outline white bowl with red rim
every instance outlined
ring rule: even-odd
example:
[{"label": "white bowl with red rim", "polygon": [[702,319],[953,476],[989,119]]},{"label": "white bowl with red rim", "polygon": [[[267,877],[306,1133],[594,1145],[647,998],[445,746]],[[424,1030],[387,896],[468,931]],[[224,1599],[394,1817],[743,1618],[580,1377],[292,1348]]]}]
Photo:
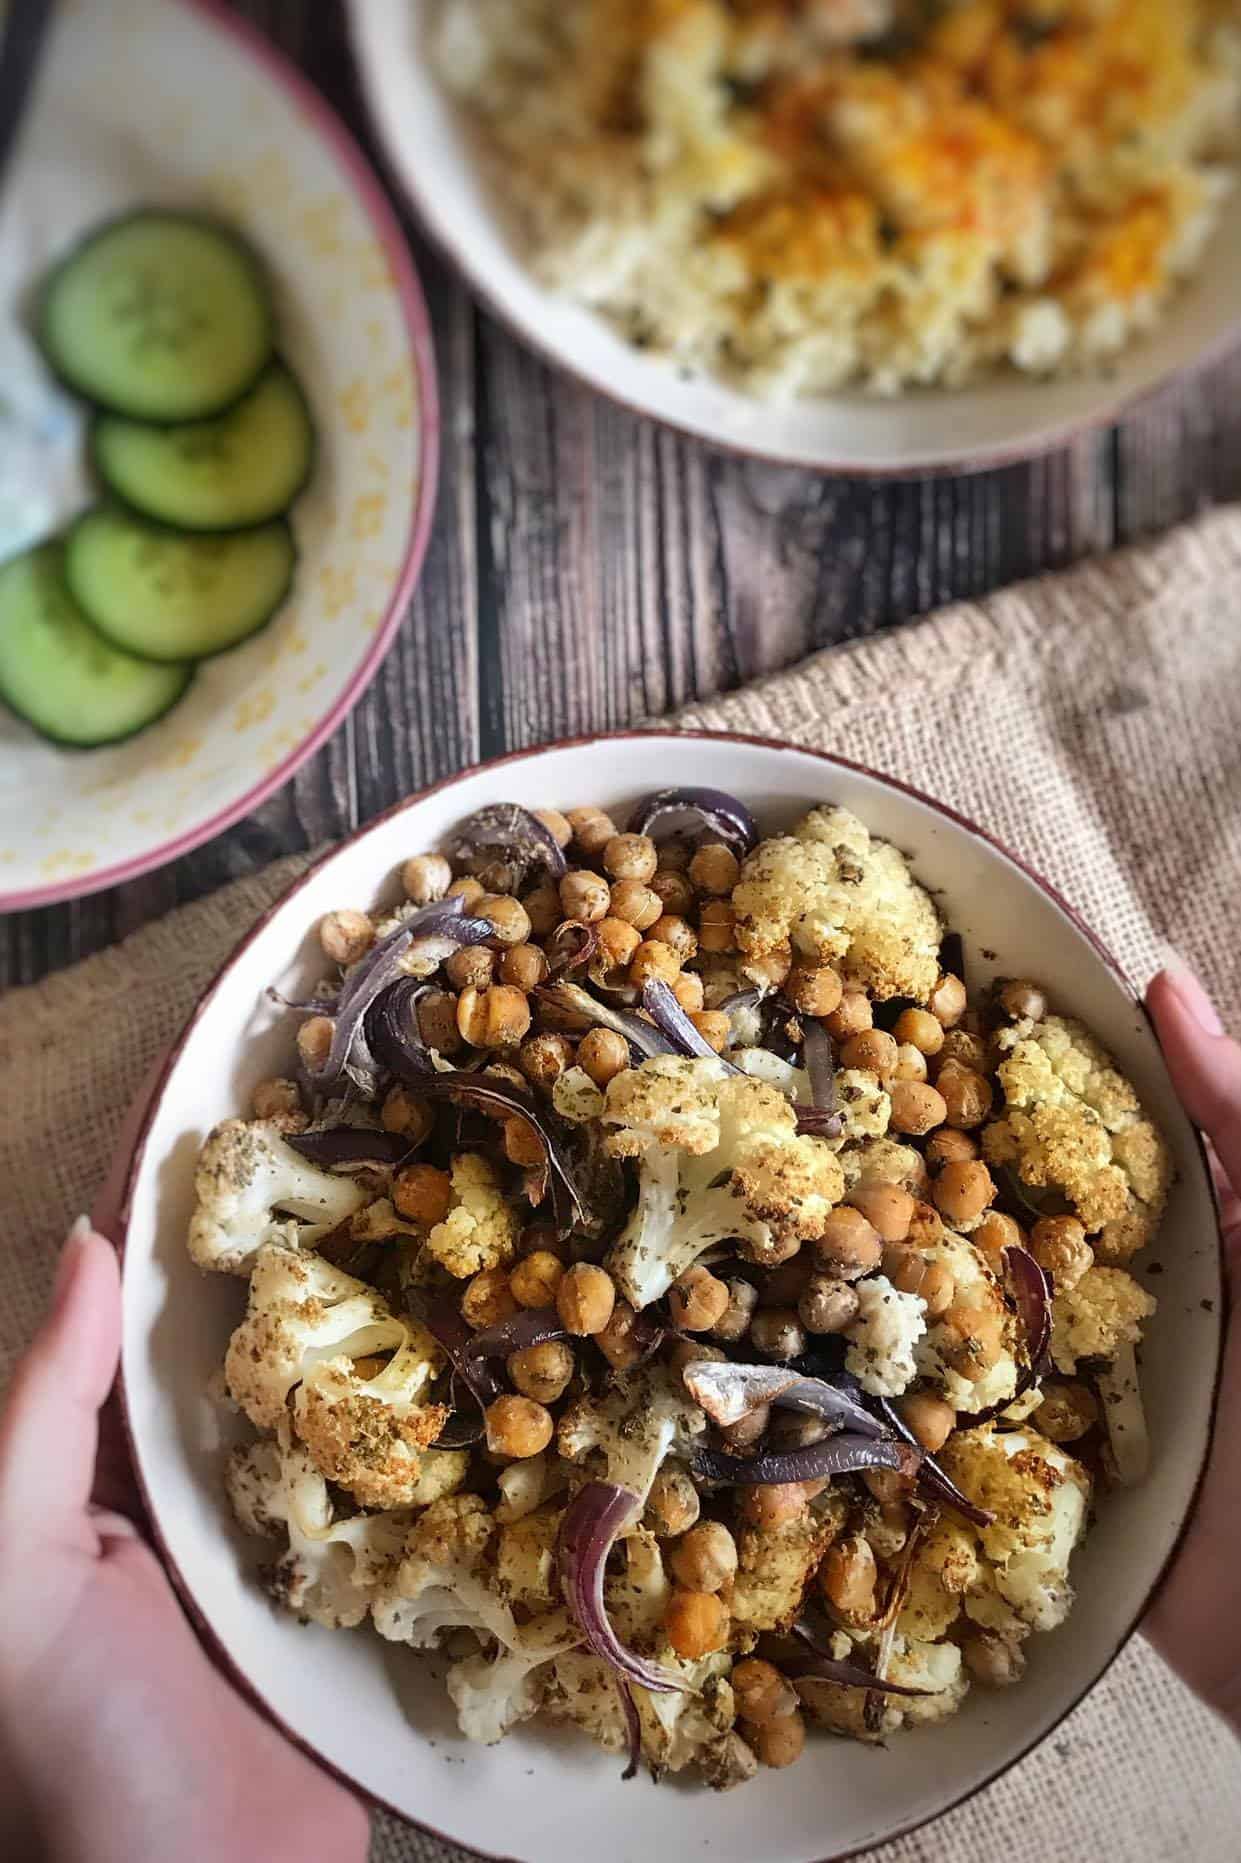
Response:
[{"label": "white bowl with red rim", "polygon": [[[1179,1106],[1142,1008],[1113,959],[1056,893],[979,828],[920,794],[842,760],[753,738],[635,732],[514,754],[458,776],[393,809],[319,862],[247,935],[192,1015],[161,1072],[131,1165],[125,1201],[123,1389],[137,1471],[168,1566],[213,1650],[276,1722],[362,1792],[444,1837],[497,1857],[540,1863],[579,1863],[585,1845],[598,1863],[644,1863],[652,1856],[708,1855],[717,1863],[808,1863],[878,1843],[934,1817],[999,1774],[1056,1726],[1102,1673],[1139,1622],[1191,1509],[1208,1445],[1221,1340],[1220,1259],[1215,1206],[1200,1144]],[[245,1111],[255,1081],[292,1065],[294,1022],[265,996],[269,984],[296,996],[322,972],[313,928],[327,910],[396,900],[402,861],[434,846],[473,809],[500,801],[564,808],[594,802],[622,816],[655,779],[661,785],[708,784],[738,794],[771,832],[819,802],[843,804],[904,850],[964,941],[971,988],[998,972],[1036,977],[1064,1011],[1082,1016],[1130,1075],[1173,1146],[1178,1174],[1154,1257],[1172,1271],[1150,1284],[1162,1297],[1142,1354],[1153,1449],[1150,1477],[1142,1487],[1103,1497],[1096,1526],[1074,1562],[1078,1602],[1066,1628],[1031,1640],[1029,1672],[1017,1688],[972,1694],[956,1718],[873,1749],[819,1735],[801,1762],[721,1797],[680,1783],[622,1782],[620,1761],[567,1731],[527,1724],[493,1748],[473,1747],[457,1734],[438,1665],[367,1633],[302,1628],[268,1604],[253,1576],[265,1550],[230,1523],[220,1487],[222,1458],[244,1429],[206,1396],[244,1302],[244,1286],[233,1277],[201,1275],[184,1250],[196,1152],[212,1123]]]}]

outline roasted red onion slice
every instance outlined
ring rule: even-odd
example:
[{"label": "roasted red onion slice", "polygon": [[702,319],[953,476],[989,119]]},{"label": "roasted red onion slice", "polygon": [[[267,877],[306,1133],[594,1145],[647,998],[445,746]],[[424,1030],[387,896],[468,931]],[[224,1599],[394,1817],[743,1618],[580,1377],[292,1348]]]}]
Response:
[{"label": "roasted red onion slice", "polygon": [[719,1061],[731,1073],[741,1072],[734,1064],[721,1057],[695,1026],[667,983],[659,979],[651,979],[644,984],[642,991],[642,1006],[676,1052],[689,1056]]},{"label": "roasted red onion slice", "polygon": [[889,1438],[843,1431],[819,1442],[788,1451],[763,1453],[748,1459],[712,1450],[698,1450],[693,1457],[694,1471],[704,1477],[734,1485],[764,1485],[806,1481],[876,1468],[893,1470],[905,1476],[916,1476],[924,1458],[922,1450]]},{"label": "roasted red onion slice", "polygon": [[641,1759],[641,1721],[630,1687],[624,1676],[618,1674],[614,1676],[626,1729],[627,1763],[621,1777],[624,1782],[636,1777]]},{"label": "roasted red onion slice", "polygon": [[1003,1258],[1025,1334],[1026,1358],[1012,1395],[972,1417],[972,1426],[977,1427],[1001,1415],[1051,1369],[1050,1346],[1052,1328],[1052,1281],[1031,1253],[1023,1247],[1011,1244],[1003,1249]]},{"label": "roasted red onion slice", "polygon": [[756,1409],[769,1404],[817,1414],[830,1424],[873,1439],[887,1434],[883,1425],[857,1398],[822,1379],[803,1376],[791,1369],[734,1362],[695,1361],[685,1368],[682,1382],[714,1422],[723,1427],[736,1423]]},{"label": "roasted red onion slice", "polygon": [[548,963],[550,976],[554,978],[588,964],[600,946],[596,926],[578,921],[566,920],[556,927],[545,942],[544,951]]},{"label": "roasted red onion slice", "polygon": [[313,1162],[328,1167],[358,1164],[397,1165],[412,1149],[409,1137],[385,1131],[343,1125],[314,1131],[286,1135],[286,1144]]},{"label": "roasted red onion slice", "polygon": [[427,1052],[410,1032],[409,1004],[420,986],[409,978],[391,984],[372,1004],[366,1016],[365,1036],[380,1066],[392,1073],[416,1094],[457,1099],[516,1118],[536,1134],[545,1149],[549,1166],[553,1220],[566,1231],[576,1221],[585,1222],[588,1214],[553,1125],[552,1116],[521,1089],[501,1078],[457,1070],[427,1073],[421,1059]]},{"label": "roasted red onion slice", "polygon": [[835,1065],[831,1039],[817,1019],[806,1017],[803,1026],[803,1058],[810,1081],[812,1101],[810,1105],[796,1104],[799,1132],[827,1138],[838,1136],[843,1129],[843,1120],[836,1107]]},{"label": "roasted red onion slice", "polygon": [[542,867],[551,879],[559,880],[568,869],[564,854],[551,832],[529,810],[512,802],[486,806],[467,817],[446,841],[449,858],[472,871],[479,866],[507,866],[510,883],[507,890],[515,890],[532,870]]},{"label": "roasted red onion slice", "polygon": [[413,1288],[406,1291],[406,1303],[412,1315],[429,1330],[451,1363],[455,1376],[482,1409],[503,1393],[504,1387],[483,1357],[472,1357],[468,1351],[474,1337],[453,1299],[447,1295],[428,1296]]},{"label": "roasted red onion slice", "polygon": [[567,1603],[588,1647],[621,1677],[658,1694],[679,1692],[685,1685],[661,1668],[630,1651],[619,1640],[607,1616],[604,1589],[605,1561],[618,1536],[642,1511],[642,1501],[630,1490],[613,1483],[592,1481],[579,1490],[563,1517],[559,1533],[558,1554],[561,1583]]},{"label": "roasted red onion slice", "polygon": [[587,1018],[620,1034],[646,1058],[680,1052],[673,1042],[649,1021],[635,1013],[619,1010],[602,1003],[589,991],[580,985],[561,981],[540,987],[535,993],[539,999],[561,1009]]},{"label": "roasted red onion slice", "polygon": [[516,1351],[566,1337],[567,1333],[554,1306],[540,1309],[525,1309],[475,1334],[464,1349],[469,1359],[505,1357]]},{"label": "roasted red onion slice", "polygon": [[919,1697],[939,1692],[879,1679],[862,1665],[831,1657],[805,1625],[798,1624],[793,1627],[793,1634],[806,1645],[809,1655],[800,1661],[785,1662],[781,1665],[793,1680],[808,1677],[820,1678],[840,1685],[900,1696]]},{"label": "roasted red onion slice", "polygon": [[683,787],[652,792],[633,806],[627,825],[629,833],[649,834],[656,823],[669,815],[695,814],[713,837],[729,845],[739,854],[747,853],[759,840],[759,831],[753,816],[743,803],[726,792],[711,788]]}]

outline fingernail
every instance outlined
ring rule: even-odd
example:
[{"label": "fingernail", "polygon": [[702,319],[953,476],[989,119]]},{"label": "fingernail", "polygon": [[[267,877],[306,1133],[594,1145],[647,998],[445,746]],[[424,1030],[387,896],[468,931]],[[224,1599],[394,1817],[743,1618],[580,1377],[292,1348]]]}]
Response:
[{"label": "fingernail", "polygon": [[1169,953],[1164,973],[1183,1008],[1206,1034],[1215,1037],[1225,1035],[1224,1026],[1214,1004],[1197,976],[1177,954]]},{"label": "fingernail", "polygon": [[81,1215],[74,1222],[63,1245],[58,1262],[51,1297],[51,1308],[59,1307],[72,1283],[87,1238],[91,1233],[91,1227],[88,1217]]}]

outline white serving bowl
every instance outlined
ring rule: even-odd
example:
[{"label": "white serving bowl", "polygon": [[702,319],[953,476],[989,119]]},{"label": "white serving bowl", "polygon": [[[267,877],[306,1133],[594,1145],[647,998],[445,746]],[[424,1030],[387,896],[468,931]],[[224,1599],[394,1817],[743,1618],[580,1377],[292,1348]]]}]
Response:
[{"label": "white serving bowl", "polygon": [[213,212],[244,233],[268,265],[275,290],[279,344],[305,387],[318,434],[314,474],[290,514],[300,556],[291,595],[267,628],[233,650],[201,664],[185,698],[160,722],[126,742],[89,752],[51,745],[0,705],[0,911],[28,908],[120,883],[185,853],[260,805],[339,724],[374,674],[407,608],[429,533],[439,444],[435,374],[426,309],[397,220],[355,144],[320,96],[270,44],[216,0],[99,0],[59,8],[0,201],[0,559],[57,528],[96,495],[84,466],[83,405],[53,383],[25,328],[31,289],[47,267],[95,223],[138,205],[159,204]]},{"label": "white serving bowl", "polygon": [[[124,1391],[138,1472],[168,1564],[210,1641],[274,1719],[362,1791],[444,1836],[496,1856],[554,1863],[634,1863],[703,1854],[717,1863],[804,1863],[875,1843],[933,1817],[1002,1771],[1057,1724],[1104,1670],[1139,1620],[1189,1512],[1208,1443],[1221,1331],[1218,1229],[1201,1149],[1174,1096],[1151,1030],[1117,967],[1061,899],[976,827],[904,787],[832,758],[750,738],[633,733],[512,755],[455,778],[394,809],[319,863],[247,936],[199,1005],[168,1059],[131,1166],[124,1231]],[[619,1761],[570,1734],[529,1727],[484,1750],[458,1737],[436,1665],[367,1633],[302,1628],[268,1604],[253,1578],[262,1549],[230,1524],[220,1485],[222,1453],[236,1426],[205,1395],[245,1300],[241,1282],[196,1271],[184,1251],[196,1151],[212,1123],[246,1109],[254,1082],[291,1065],[292,1023],[263,994],[270,983],[297,995],[322,971],[313,928],[326,910],[396,898],[401,861],[436,844],[469,811],[500,800],[565,807],[592,801],[619,811],[654,785],[705,783],[735,791],[771,831],[823,800],[843,804],[906,851],[964,939],[972,985],[1000,969],[1041,979],[1063,1009],[1082,1014],[1132,1077],[1175,1149],[1178,1176],[1156,1255],[1173,1270],[1155,1284],[1163,1297],[1143,1358],[1154,1462],[1144,1486],[1103,1500],[1098,1524],[1074,1565],[1080,1597],[1067,1629],[1034,1639],[1024,1683],[1003,1693],[975,1692],[958,1718],[874,1750],[820,1735],[801,1764],[722,1797],[676,1784],[621,1783]]]},{"label": "white serving bowl", "polygon": [[515,246],[479,167],[468,127],[438,82],[425,46],[428,25],[441,0],[350,0],[353,38],[373,115],[392,167],[424,224],[491,309],[546,358],[629,408],[729,449],[787,464],[858,475],[964,471],[1009,463],[1056,446],[1081,429],[1113,421],[1128,404],[1184,370],[1203,364],[1236,342],[1241,322],[1241,190],[1230,198],[1199,275],[1172,306],[1154,334],[1096,375],[1052,382],[1004,374],[963,390],[920,390],[889,399],[851,393],[783,402],[759,401],[705,375],[687,375],[675,361],[637,351],[599,316],[542,286]]}]

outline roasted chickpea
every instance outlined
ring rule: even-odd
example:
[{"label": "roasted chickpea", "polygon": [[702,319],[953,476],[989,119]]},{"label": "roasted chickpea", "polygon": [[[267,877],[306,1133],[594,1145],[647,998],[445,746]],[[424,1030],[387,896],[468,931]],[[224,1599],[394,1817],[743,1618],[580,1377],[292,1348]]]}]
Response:
[{"label": "roasted chickpea", "polygon": [[475,905],[474,912],[493,926],[495,936],[500,945],[511,948],[525,944],[531,936],[531,923],[526,909],[517,898],[507,894],[485,894]]},{"label": "roasted chickpea", "polygon": [[505,1395],[496,1399],[485,1411],[485,1439],[489,1452],[508,1458],[523,1459],[542,1453],[551,1440],[554,1426],[552,1416],[544,1405],[524,1395]]},{"label": "roasted chickpea", "polygon": [[696,896],[694,888],[685,872],[660,868],[652,877],[649,883],[650,890],[660,899],[662,913],[687,916],[693,908]]},{"label": "roasted chickpea", "polygon": [[842,1044],[849,1042],[852,1038],[873,1026],[873,1009],[870,1001],[863,990],[845,987],[838,1007],[826,1018],[827,1030],[834,1040]]},{"label": "roasted chickpea", "polygon": [[452,869],[447,859],[438,854],[422,854],[405,861],[401,874],[401,882],[407,897],[413,904],[420,906],[432,903],[445,897],[452,882]]},{"label": "roasted chickpea", "polygon": [[622,833],[612,837],[602,850],[602,864],[606,873],[614,880],[635,880],[642,883],[649,883],[657,868],[657,853],[654,841],[648,835]]},{"label": "roasted chickpea", "polygon": [[728,1013],[717,1010],[691,1012],[690,1019],[697,1031],[718,1054],[729,1045],[731,1038],[731,1022]]},{"label": "roasted chickpea", "polygon": [[689,862],[688,877],[700,893],[721,896],[730,894],[737,882],[740,872],[740,863],[731,849],[721,842],[706,842],[699,846]]},{"label": "roasted chickpea", "polygon": [[956,1424],[956,1416],[951,1406],[941,1398],[929,1392],[913,1392],[901,1398],[898,1405],[903,1420],[922,1447],[934,1455],[944,1446]]},{"label": "roasted chickpea", "polygon": [[500,1267],[479,1271],[466,1285],[460,1301],[462,1315],[470,1326],[480,1331],[509,1319],[518,1311],[518,1304],[512,1295],[507,1272]]},{"label": "roasted chickpea", "polygon": [[549,1251],[537,1250],[517,1262],[510,1272],[510,1282],[514,1296],[523,1307],[544,1308],[555,1304],[559,1287],[566,1271],[560,1260]]},{"label": "roasted chickpea", "polygon": [[254,1089],[251,1101],[254,1117],[261,1120],[278,1122],[302,1113],[300,1089],[294,1080],[280,1077],[269,1077],[260,1081]]},{"label": "roasted chickpea", "polygon": [[915,1081],[895,1080],[890,1083],[891,1125],[896,1131],[915,1136],[922,1136],[944,1123],[947,1113],[945,1101],[936,1088]]},{"label": "roasted chickpea", "polygon": [[664,914],[665,908],[660,894],[644,883],[634,880],[621,880],[610,888],[608,915],[631,925],[641,933],[648,929]]},{"label": "roasted chickpea", "polygon": [[554,1403],[564,1394],[576,1368],[573,1350],[563,1341],[548,1341],[515,1351],[506,1361],[506,1369],[511,1382],[519,1393],[544,1405]]},{"label": "roasted chickpea", "polygon": [[445,1055],[455,1054],[461,1048],[461,1040],[457,1025],[457,998],[452,992],[429,988],[419,999],[415,1011],[419,1034],[424,1044]]},{"label": "roasted chickpea", "polygon": [[1053,1442],[1064,1443],[1076,1441],[1098,1423],[1100,1414],[1096,1398],[1087,1386],[1078,1381],[1067,1381],[1049,1386],[1032,1419],[1034,1426]]},{"label": "roasted chickpea", "polygon": [[809,1413],[777,1409],[773,1415],[768,1434],[771,1447],[783,1451],[807,1447],[823,1440],[828,1432],[826,1423],[820,1418]]},{"label": "roasted chickpea", "polygon": [[956,1129],[971,1129],[982,1125],[989,1115],[993,1099],[993,1091],[990,1081],[983,1075],[951,1059],[941,1066],[936,1077],[936,1088],[944,1101],[946,1122]]},{"label": "roasted chickpea", "polygon": [[781,1526],[805,1513],[808,1499],[803,1482],[746,1485],[742,1490],[739,1503],[739,1512],[748,1524],[768,1530]]},{"label": "roasted chickpea", "polygon": [[433,1225],[444,1220],[451,1206],[452,1182],[449,1173],[429,1164],[417,1162],[405,1166],[393,1176],[391,1191],[394,1207],[404,1218],[424,1224]]},{"label": "roasted chickpea", "polygon": [[659,864],[661,870],[686,873],[694,849],[686,835],[678,834],[667,838],[657,844]]},{"label": "roasted chickpea", "polygon": [[558,887],[548,879],[524,894],[521,900],[531,924],[531,936],[539,938],[547,938],[562,920],[562,910]]},{"label": "roasted chickpea", "polygon": [[590,806],[566,810],[566,818],[571,827],[573,838],[577,845],[588,858],[599,857],[606,846],[617,834],[616,826],[609,815],[597,808]]},{"label": "roasted chickpea", "polygon": [[399,1083],[389,1089],[383,1101],[380,1117],[384,1130],[405,1136],[413,1147],[425,1141],[433,1127],[434,1115],[427,1101],[412,1094],[408,1088]]},{"label": "roasted chickpea", "polygon": [[499,970],[500,980],[530,994],[548,978],[548,965],[546,956],[537,945],[528,942],[518,944],[504,951],[501,956]]},{"label": "roasted chickpea", "polygon": [[326,957],[333,962],[343,966],[353,965],[371,948],[375,935],[371,920],[363,913],[350,909],[342,909],[325,914],[318,927],[320,945]]},{"label": "roasted chickpea", "polygon": [[583,923],[596,923],[608,915],[611,899],[610,887],[601,876],[588,870],[576,869],[568,872],[559,882],[559,892],[562,909],[566,918]]},{"label": "roasted chickpea", "polygon": [[1013,980],[1003,986],[999,995],[1000,1004],[1005,1013],[1014,1019],[1040,1021],[1047,1015],[1047,1000],[1043,991],[1034,984],[1024,980]]},{"label": "roasted chickpea", "polygon": [[811,1248],[821,1267],[836,1279],[851,1281],[871,1272],[878,1266],[882,1252],[881,1234],[860,1208],[841,1205],[830,1211],[825,1221],[822,1235],[812,1242]]},{"label": "roasted chickpea", "polygon": [[615,1286],[607,1272],[594,1264],[582,1262],[568,1268],[556,1287],[555,1300],[560,1319],[568,1332],[579,1337],[598,1335],[606,1329],[612,1318],[616,1300]]},{"label": "roasted chickpea", "polygon": [[684,1469],[666,1466],[658,1471],[651,1486],[643,1516],[643,1524],[660,1537],[668,1538],[680,1536],[694,1527],[699,1517],[701,1505],[698,1493],[689,1475]]},{"label": "roasted chickpea", "polygon": [[767,1726],[777,1720],[794,1714],[798,1706],[798,1697],[792,1685],[773,1664],[760,1658],[748,1657],[735,1664],[730,1676],[738,1716],[755,1728]]},{"label": "roasted chickpea", "polygon": [[966,1132],[948,1126],[935,1130],[928,1140],[925,1150],[926,1161],[933,1171],[951,1162],[964,1162],[977,1158],[979,1154],[977,1142]]},{"label": "roasted chickpea", "polygon": [[951,1272],[943,1263],[928,1261],[916,1247],[895,1243],[884,1250],[883,1271],[899,1291],[917,1295],[924,1301],[928,1320],[937,1319],[947,1312],[955,1296],[955,1285]]},{"label": "roasted chickpea", "polygon": [[627,1301],[615,1297],[613,1309],[606,1323],[593,1335],[600,1350],[614,1370],[623,1371],[631,1368],[642,1357],[642,1349],[633,1337],[637,1317],[633,1308]]},{"label": "roasted chickpea", "polygon": [[568,846],[573,836],[572,824],[564,814],[555,809],[543,808],[531,811],[535,817],[548,831],[556,843],[562,850]]},{"label": "roasted chickpea", "polygon": [[849,1206],[857,1210],[877,1232],[883,1243],[902,1241],[907,1237],[914,1217],[915,1197],[901,1185],[884,1183],[857,1187],[849,1194]]},{"label": "roasted chickpea", "polygon": [[705,994],[703,978],[694,972],[682,971],[674,981],[671,987],[677,1002],[688,1014],[695,1015],[704,1009]]},{"label": "roasted chickpea", "polygon": [[1022,1229],[1011,1216],[992,1210],[987,1213],[971,1233],[971,1241],[983,1251],[992,1267],[998,1270],[1002,1264],[1003,1250],[1007,1247],[1024,1245],[1025,1238]]},{"label": "roasted chickpea", "polygon": [[996,1188],[986,1165],[980,1159],[945,1163],[934,1182],[931,1195],[935,1206],[949,1222],[958,1225],[971,1221],[981,1216],[995,1197]]},{"label": "roasted chickpea", "polygon": [[325,1016],[312,1016],[302,1023],[297,1031],[296,1044],[301,1061],[312,1074],[322,1069],[326,1063],[332,1044],[334,1025],[331,1019]]},{"label": "roasted chickpea", "polygon": [[812,1275],[798,1298],[798,1316],[808,1332],[815,1334],[830,1334],[843,1332],[856,1316],[859,1305],[858,1295],[850,1283],[824,1275]]},{"label": "roasted chickpea", "polygon": [[955,1301],[943,1315],[940,1342],[941,1355],[949,1367],[974,1381],[998,1362],[1003,1349],[1003,1315],[993,1310],[976,1308]]},{"label": "roasted chickpea", "polygon": [[947,1031],[937,1060],[940,1073],[951,1061],[971,1071],[985,1074],[987,1066],[987,1043],[977,1032],[961,1027]]},{"label": "roasted chickpea", "polygon": [[874,1553],[867,1540],[860,1534],[851,1534],[836,1541],[829,1549],[819,1571],[819,1581],[825,1601],[845,1622],[859,1624],[874,1616],[877,1567]]},{"label": "roasted chickpea", "polygon": [[728,1528],[719,1521],[703,1521],[691,1528],[671,1551],[669,1561],[673,1576],[679,1585],[693,1591],[714,1593],[731,1584],[736,1575],[738,1560],[736,1544]]},{"label": "roasted chickpea", "polygon": [[873,1072],[886,1081],[894,1073],[898,1058],[898,1044],[892,1035],[880,1029],[869,1028],[861,1031],[843,1044],[840,1054],[841,1067]]},{"label": "roasted chickpea", "polygon": [[758,1311],[751,1320],[750,1339],[754,1348],[761,1356],[784,1362],[797,1357],[806,1350],[806,1335],[796,1312],[786,1308],[772,1308]]},{"label": "roasted chickpea", "polygon": [[951,973],[942,973],[928,999],[927,1009],[939,1022],[943,1031],[955,1027],[965,1013],[967,1002],[967,994],[963,980]]},{"label": "roasted chickpea", "polygon": [[893,1072],[893,1078],[900,1080],[925,1081],[927,1077],[927,1065],[926,1058],[919,1049],[908,1043],[898,1045],[896,1062]]},{"label": "roasted chickpea", "polygon": [[1094,1262],[1094,1253],[1087,1241],[1084,1227],[1076,1218],[1066,1215],[1038,1218],[1031,1228],[1029,1247],[1039,1265],[1052,1277],[1058,1292],[1074,1288]]},{"label": "roasted chickpea", "polygon": [[935,1016],[923,1009],[912,1007],[903,1011],[897,1019],[893,1032],[898,1043],[910,1043],[928,1057],[937,1054],[943,1046],[944,1028]]},{"label": "roasted chickpea", "polygon": [[714,1276],[704,1266],[694,1265],[685,1271],[673,1284],[668,1293],[669,1313],[674,1327],[685,1332],[707,1331],[714,1327],[727,1309],[729,1302],[729,1291],[725,1283]]},{"label": "roasted chickpea", "polygon": [[1019,1643],[996,1632],[975,1628],[963,1635],[961,1643],[963,1660],[973,1679],[987,1687],[1001,1687],[1011,1685],[1020,1679],[1026,1667],[1026,1656]]},{"label": "roasted chickpea", "polygon": [[664,1624],[668,1641],[678,1655],[688,1659],[703,1657],[721,1648],[726,1640],[728,1627],[728,1613],[719,1596],[713,1593],[691,1591],[677,1588],[672,1593],[665,1611]]},{"label": "roasted chickpea", "polygon": [[549,1032],[532,1035],[522,1042],[517,1052],[517,1064],[527,1079],[535,1084],[549,1086],[573,1063],[574,1053],[572,1042],[563,1034]]},{"label": "roasted chickpea", "polygon": [[757,1291],[750,1283],[739,1278],[730,1278],[724,1282],[728,1295],[728,1302],[723,1312],[711,1329],[716,1337],[732,1342],[741,1340],[748,1330],[758,1300]]},{"label": "roasted chickpea", "polygon": [[459,991],[467,988],[484,989],[490,984],[494,977],[496,953],[487,946],[466,946],[453,951],[444,962],[444,972],[449,982]]},{"label": "roasted chickpea", "polygon": [[681,959],[672,947],[660,940],[646,939],[639,944],[630,962],[628,973],[629,981],[639,987],[652,980],[661,980],[670,984],[674,981],[681,968]]},{"label": "roasted chickpea", "polygon": [[596,927],[599,960],[609,969],[619,970],[626,967],[641,942],[639,931],[623,919],[609,915],[599,921]]},{"label": "roasted chickpea", "polygon": [[774,1769],[784,1768],[796,1762],[803,1752],[805,1744],[805,1723],[802,1715],[796,1711],[753,1729],[750,1743],[761,1764]]},{"label": "roasted chickpea", "polygon": [[486,889],[477,877],[467,874],[453,881],[447,889],[446,897],[459,897],[463,900],[466,910],[470,911],[478,900],[485,895]]},{"label": "roasted chickpea", "polygon": [[457,1027],[462,1038],[474,1047],[499,1048],[518,1044],[529,1029],[531,1017],[529,1001],[522,992],[508,985],[493,985],[483,989],[467,988],[462,991],[457,1004]]},{"label": "roasted chickpea", "polygon": [[838,1006],[842,998],[843,986],[838,972],[826,965],[809,965],[798,962],[793,965],[783,985],[783,995],[800,1013],[818,1018],[829,1016]]},{"label": "roasted chickpea", "polygon": [[[770,1406],[764,1404],[757,1407],[733,1423],[719,1428],[718,1434],[721,1444],[730,1452],[743,1454],[757,1445],[766,1434],[770,1421]],[[719,1353],[721,1360],[725,1354]]]},{"label": "roasted chickpea", "polygon": [[786,948],[782,950],[774,950],[757,957],[745,957],[741,963],[742,974],[752,983],[762,989],[781,989],[792,967],[792,952]]},{"label": "roasted chickpea", "polygon": [[596,1026],[585,1033],[578,1044],[577,1063],[596,1085],[604,1089],[613,1078],[630,1067],[629,1045],[618,1032]]},{"label": "roasted chickpea", "polygon": [[649,929],[649,940],[663,942],[675,952],[682,963],[687,962],[696,955],[698,947],[697,935],[687,920],[677,915],[665,914]]},{"label": "roasted chickpea", "polygon": [[699,912],[698,935],[699,948],[705,953],[718,953],[731,951],[736,948],[734,908],[729,901],[721,899],[710,899],[704,902]]}]

